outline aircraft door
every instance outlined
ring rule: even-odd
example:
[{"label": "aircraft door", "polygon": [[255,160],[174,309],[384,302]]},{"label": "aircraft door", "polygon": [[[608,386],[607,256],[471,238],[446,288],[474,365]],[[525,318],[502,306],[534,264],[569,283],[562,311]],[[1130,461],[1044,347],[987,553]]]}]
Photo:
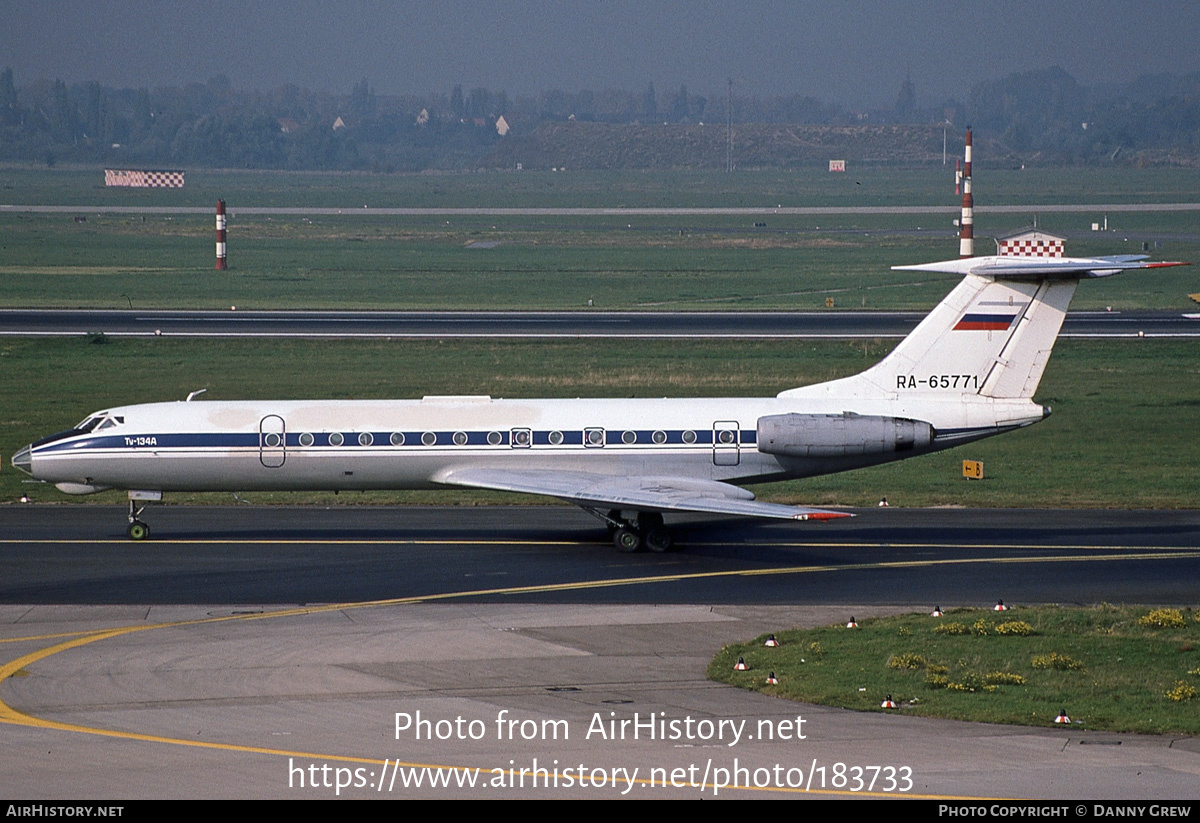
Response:
[{"label": "aircraft door", "polygon": [[723,466],[735,466],[739,464],[740,456],[739,438],[740,428],[736,421],[716,421],[713,425],[713,459],[714,465]]},{"label": "aircraft door", "polygon": [[286,458],[286,427],[283,418],[277,415],[267,415],[260,422],[259,442],[260,450],[260,461],[265,468],[277,468],[283,466]]}]

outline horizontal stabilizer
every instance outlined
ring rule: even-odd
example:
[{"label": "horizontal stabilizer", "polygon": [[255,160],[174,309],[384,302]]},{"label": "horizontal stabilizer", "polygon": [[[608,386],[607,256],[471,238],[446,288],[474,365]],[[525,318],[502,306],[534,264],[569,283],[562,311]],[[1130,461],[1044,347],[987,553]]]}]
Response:
[{"label": "horizontal stabilizer", "polygon": [[1186,265],[1190,263],[1173,261],[1148,262],[1145,255],[1115,255],[1105,257],[1083,258],[1031,258],[1012,256],[989,256],[962,258],[934,263],[903,266],[893,266],[891,270],[933,272],[966,275],[970,274],[1003,279],[1042,279],[1104,277],[1132,269],[1157,268]]},{"label": "horizontal stabilizer", "polygon": [[790,506],[757,501],[751,492],[722,482],[688,477],[626,477],[551,470],[515,470],[488,468],[451,469],[434,478],[443,484],[492,490],[547,495],[580,505],[609,508],[710,513],[798,520],[825,520],[853,516],[844,512]]}]

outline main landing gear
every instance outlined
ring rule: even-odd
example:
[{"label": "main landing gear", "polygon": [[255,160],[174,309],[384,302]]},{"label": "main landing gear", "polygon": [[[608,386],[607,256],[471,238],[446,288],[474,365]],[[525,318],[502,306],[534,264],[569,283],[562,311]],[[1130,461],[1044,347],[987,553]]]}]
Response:
[{"label": "main landing gear", "polygon": [[666,552],[674,547],[673,533],[665,527],[662,514],[657,512],[634,512],[632,517],[628,517],[620,510],[615,509],[604,512],[595,508],[583,507],[590,513],[606,523],[616,548],[623,552],[634,552],[645,549],[655,552]]}]

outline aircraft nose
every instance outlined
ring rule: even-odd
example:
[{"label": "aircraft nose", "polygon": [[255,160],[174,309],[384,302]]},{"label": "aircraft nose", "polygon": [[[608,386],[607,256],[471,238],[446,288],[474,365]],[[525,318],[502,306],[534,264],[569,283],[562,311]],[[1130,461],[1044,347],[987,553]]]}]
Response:
[{"label": "aircraft nose", "polygon": [[14,454],[12,460],[12,465],[16,468],[32,476],[32,469],[31,446],[26,446]]}]

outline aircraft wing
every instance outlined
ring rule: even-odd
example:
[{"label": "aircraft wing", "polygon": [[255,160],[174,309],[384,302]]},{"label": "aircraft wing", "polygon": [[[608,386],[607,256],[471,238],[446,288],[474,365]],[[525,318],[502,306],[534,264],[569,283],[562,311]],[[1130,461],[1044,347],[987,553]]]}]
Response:
[{"label": "aircraft wing", "polygon": [[684,477],[626,477],[548,470],[516,470],[489,468],[448,469],[434,478],[439,483],[465,487],[551,496],[583,506],[660,511],[699,512],[798,520],[825,520],[853,516],[844,512],[790,506],[757,501],[751,492],[722,482]]}]

